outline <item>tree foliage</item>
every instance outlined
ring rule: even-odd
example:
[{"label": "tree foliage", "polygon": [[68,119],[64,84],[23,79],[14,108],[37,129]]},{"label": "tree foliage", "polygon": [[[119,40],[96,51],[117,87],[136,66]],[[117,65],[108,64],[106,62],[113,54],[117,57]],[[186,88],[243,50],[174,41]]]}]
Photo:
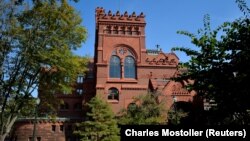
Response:
[{"label": "tree foliage", "polygon": [[171,109],[168,113],[168,124],[171,125],[177,125],[182,124],[181,121],[183,118],[187,117],[188,113],[183,111],[182,109]]},{"label": "tree foliage", "polygon": [[192,90],[197,91],[198,95],[202,96],[207,99],[215,100],[217,105],[213,109],[216,114],[211,120],[216,124],[224,124],[233,122],[239,124],[249,124],[249,115],[248,111],[250,108],[250,88],[248,84],[250,71],[249,67],[250,57],[250,50],[249,46],[250,42],[250,23],[249,16],[250,12],[245,2],[241,0],[237,0],[240,8],[244,13],[244,17],[239,18],[232,22],[226,22],[214,30],[210,30],[210,18],[207,14],[204,18],[204,29],[198,30],[198,35],[183,31],[179,31],[178,33],[185,35],[191,38],[192,43],[198,47],[199,50],[181,47],[173,48],[176,51],[184,51],[192,59],[184,65],[188,68],[188,72],[181,75],[177,80],[186,80],[190,79],[195,80],[194,84],[187,86]]},{"label": "tree foliage", "polygon": [[100,97],[96,96],[89,101],[88,106],[90,110],[87,114],[87,120],[77,125],[79,130],[74,133],[80,137],[82,141],[118,141],[119,139],[119,129],[116,120],[114,119],[114,115],[111,109],[108,104],[109,103],[104,102]]},{"label": "tree foliage", "polygon": [[158,96],[159,95],[155,94],[148,93],[148,94],[137,96],[139,97],[135,97],[133,102],[129,105],[127,109],[123,109],[119,114],[118,118],[119,124],[126,125],[147,125],[166,124],[167,122],[167,112],[165,108],[166,106],[163,100],[159,102],[158,100]]},{"label": "tree foliage", "polygon": [[[52,0],[33,1],[32,8],[27,7],[24,1],[13,1],[1,0],[0,3],[0,83],[0,140],[2,141],[9,132],[16,119],[22,113],[25,108],[33,99],[32,92],[37,89],[38,85],[42,85],[53,86],[53,90],[70,89],[70,83],[66,83],[63,78],[66,76],[73,78],[80,72],[84,71],[86,62],[86,59],[73,55],[72,50],[80,47],[82,42],[86,40],[86,30],[81,24],[81,18],[75,11],[73,7],[68,4],[67,0],[58,1]],[[52,91],[46,91],[46,94],[53,94]]]}]

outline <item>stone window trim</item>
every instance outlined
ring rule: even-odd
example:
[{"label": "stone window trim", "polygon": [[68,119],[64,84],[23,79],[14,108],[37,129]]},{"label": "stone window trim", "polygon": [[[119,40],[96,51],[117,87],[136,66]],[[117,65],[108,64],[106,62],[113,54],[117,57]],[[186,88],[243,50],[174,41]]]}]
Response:
[{"label": "stone window trim", "polygon": [[109,83],[138,83],[138,80],[137,79],[129,78],[108,78],[106,81]]}]

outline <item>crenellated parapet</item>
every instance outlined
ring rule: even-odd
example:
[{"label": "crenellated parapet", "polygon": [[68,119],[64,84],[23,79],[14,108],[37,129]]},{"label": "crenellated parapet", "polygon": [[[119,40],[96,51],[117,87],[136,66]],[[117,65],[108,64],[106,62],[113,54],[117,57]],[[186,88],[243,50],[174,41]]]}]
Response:
[{"label": "crenellated parapet", "polygon": [[128,14],[128,12],[127,11],[123,13],[123,14],[118,11],[115,13],[110,12],[112,11],[108,11],[107,13],[104,11],[106,10],[101,7],[97,7],[96,10],[96,22],[97,26],[99,25],[103,25],[99,31],[100,32],[106,34],[111,34],[116,35],[114,34],[121,35],[144,35],[145,19],[145,15],[142,13],[141,12],[138,16],[134,11],[132,14]]},{"label": "crenellated parapet", "polygon": [[142,13],[141,12],[138,16],[134,11],[133,13],[129,15],[127,11],[122,14],[118,11],[115,13],[113,13],[109,10],[107,14],[105,11],[106,10],[101,7],[97,7],[96,10],[96,19],[99,21],[114,21],[119,22],[117,21],[123,22],[140,23],[145,23],[145,15]]}]

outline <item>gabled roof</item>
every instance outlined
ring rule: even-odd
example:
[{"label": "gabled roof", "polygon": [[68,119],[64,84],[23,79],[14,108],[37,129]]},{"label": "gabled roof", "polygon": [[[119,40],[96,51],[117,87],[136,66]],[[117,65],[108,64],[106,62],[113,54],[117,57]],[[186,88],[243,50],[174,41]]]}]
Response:
[{"label": "gabled roof", "polygon": [[167,84],[170,80],[168,79],[161,79],[157,78],[159,79],[150,79],[149,82],[151,85],[154,91],[155,90],[156,90],[160,88],[161,89],[163,89]]}]

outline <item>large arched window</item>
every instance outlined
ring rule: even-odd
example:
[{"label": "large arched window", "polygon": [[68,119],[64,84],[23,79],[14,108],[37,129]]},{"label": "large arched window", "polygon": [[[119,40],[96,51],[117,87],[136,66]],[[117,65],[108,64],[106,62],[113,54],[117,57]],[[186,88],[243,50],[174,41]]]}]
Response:
[{"label": "large arched window", "polygon": [[128,55],[125,59],[124,72],[124,77],[127,78],[135,78],[136,76],[135,61],[133,57],[129,56]]},{"label": "large arched window", "polygon": [[109,70],[110,78],[121,78],[121,69],[120,58],[117,56],[113,56],[115,55],[111,56],[110,61],[110,69]]},{"label": "large arched window", "polygon": [[108,100],[119,100],[119,93],[118,89],[114,88],[110,88],[108,92]]}]

